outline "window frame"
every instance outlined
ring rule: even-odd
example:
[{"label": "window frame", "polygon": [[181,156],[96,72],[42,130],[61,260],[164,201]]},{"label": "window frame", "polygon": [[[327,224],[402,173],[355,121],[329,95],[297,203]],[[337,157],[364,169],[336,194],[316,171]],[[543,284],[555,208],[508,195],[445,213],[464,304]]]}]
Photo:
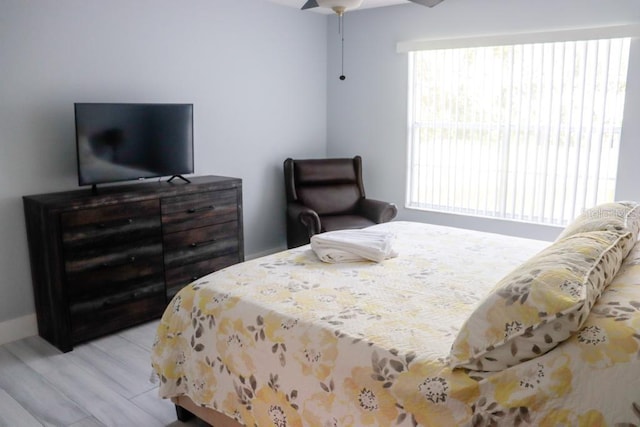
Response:
[{"label": "window frame", "polygon": [[[554,31],[500,35],[469,38],[458,38],[431,40],[424,40],[400,42],[397,46],[397,52],[402,53],[425,50],[466,48],[471,47],[485,47],[507,45],[530,44],[551,42],[576,41],[636,37],[640,36],[640,25],[624,25],[626,26],[602,27],[563,31]],[[556,222],[550,222],[516,219],[505,216],[482,215],[475,212],[471,213],[462,211],[442,210],[432,207],[418,207],[411,203],[411,193],[410,183],[412,171],[412,153],[414,149],[412,139],[412,120],[414,104],[414,87],[412,79],[413,71],[412,55],[407,55],[408,75],[407,102],[407,150],[406,154],[407,166],[405,181],[405,205],[406,209],[423,210],[429,210],[447,214],[460,214],[493,219],[533,223],[543,225],[563,225]]]}]

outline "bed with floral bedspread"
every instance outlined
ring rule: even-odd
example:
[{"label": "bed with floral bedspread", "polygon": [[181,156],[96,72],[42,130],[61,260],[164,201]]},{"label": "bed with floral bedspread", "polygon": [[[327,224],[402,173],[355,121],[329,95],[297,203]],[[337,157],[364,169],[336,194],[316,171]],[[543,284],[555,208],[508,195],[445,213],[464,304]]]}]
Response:
[{"label": "bed with floral bedspread", "polygon": [[[392,222],[371,228],[396,234],[394,247],[399,256],[382,262],[322,263],[307,246],[248,261],[205,276],[181,290],[171,302],[159,324],[151,364],[160,381],[160,397],[188,396],[196,405],[214,410],[246,426],[409,426],[498,425],[640,425],[640,246],[623,252],[627,257],[604,255],[605,262],[620,260],[613,278],[599,266],[589,272],[606,280],[576,331],[547,350],[501,368],[483,368],[498,357],[484,351],[484,366],[476,346],[463,345],[472,368],[452,363],[453,348],[480,302],[515,268],[550,245],[545,242],[418,223]],[[506,302],[511,305],[536,303],[536,293],[527,291],[528,299],[521,295]],[[508,341],[511,357],[520,351],[507,337],[489,346],[489,351]],[[567,287],[566,279],[561,288],[575,296],[577,287]],[[566,310],[553,318],[576,318]],[[528,328],[520,338],[525,338],[541,326]],[[571,275],[579,270],[571,263]],[[627,239],[636,241],[637,233]],[[588,253],[584,259],[597,258]],[[595,289],[590,282],[584,288]]]}]

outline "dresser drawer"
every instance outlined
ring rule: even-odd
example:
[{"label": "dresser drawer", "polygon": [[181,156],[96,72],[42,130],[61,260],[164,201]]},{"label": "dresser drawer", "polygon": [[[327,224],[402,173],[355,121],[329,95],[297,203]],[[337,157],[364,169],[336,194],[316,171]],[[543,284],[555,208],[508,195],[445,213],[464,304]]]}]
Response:
[{"label": "dresser drawer", "polygon": [[97,337],[161,316],[166,306],[166,297],[163,282],[154,284],[132,291],[115,294],[98,299],[70,304],[71,331],[74,343],[82,342],[92,338]]},{"label": "dresser drawer", "polygon": [[225,228],[218,226],[209,226],[165,236],[165,245],[164,260],[165,268],[170,268],[201,261],[207,259],[238,252],[239,244],[237,233],[232,227]]},{"label": "dresser drawer", "polygon": [[163,283],[163,277],[164,271],[162,253],[143,257],[139,257],[134,260],[126,260],[119,264],[103,266],[90,269],[85,269],[67,272],[67,296],[71,302],[96,298],[127,290],[133,290],[147,286],[152,283]]},{"label": "dresser drawer", "polygon": [[242,261],[237,253],[222,256],[180,266],[166,269],[165,275],[168,301],[182,288],[188,284],[201,277]]},{"label": "dresser drawer", "polygon": [[88,247],[83,250],[78,249],[66,251],[65,256],[64,270],[67,287],[66,292],[70,302],[100,297],[125,290],[131,291],[146,285],[150,281],[163,283],[163,255],[161,234],[148,239],[135,241],[107,247]]},{"label": "dresser drawer", "polygon": [[83,251],[77,250],[70,251],[65,251],[65,272],[68,279],[72,278],[74,274],[83,273],[91,273],[99,270],[108,269],[130,265],[134,268],[142,261],[160,256],[162,256],[162,239],[161,234],[150,238],[107,247],[89,248]]},{"label": "dresser drawer", "polygon": [[238,194],[236,190],[231,189],[227,190],[213,191],[166,198],[163,198],[161,203],[162,221],[163,233],[171,233],[208,225],[225,223],[238,220]]},{"label": "dresser drawer", "polygon": [[60,218],[62,233],[62,240],[65,250],[71,250],[75,249],[82,250],[86,247],[100,247],[142,239],[152,236],[157,236],[161,234],[161,221],[159,203],[158,199],[140,202],[126,203],[62,213]]}]

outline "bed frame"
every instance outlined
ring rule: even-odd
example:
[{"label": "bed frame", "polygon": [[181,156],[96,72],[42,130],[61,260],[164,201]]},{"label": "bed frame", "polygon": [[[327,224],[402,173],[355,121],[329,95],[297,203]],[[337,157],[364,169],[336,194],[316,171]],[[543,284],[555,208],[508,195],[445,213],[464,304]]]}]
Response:
[{"label": "bed frame", "polygon": [[211,425],[215,427],[244,427],[243,425],[223,414],[212,409],[202,407],[193,402],[189,397],[185,396],[171,397],[171,401],[175,404],[177,417],[181,421],[187,421],[195,416]]}]

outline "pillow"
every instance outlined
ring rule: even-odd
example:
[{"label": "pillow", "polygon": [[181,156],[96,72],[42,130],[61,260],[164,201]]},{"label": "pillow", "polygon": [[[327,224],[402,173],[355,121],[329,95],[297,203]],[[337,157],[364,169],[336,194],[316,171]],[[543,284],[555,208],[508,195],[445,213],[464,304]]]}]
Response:
[{"label": "pillow", "polygon": [[633,237],[630,232],[623,234],[607,231],[596,231],[572,235],[554,243],[524,263],[499,281],[491,292],[479,305],[464,323],[453,344],[450,355],[450,366],[482,371],[498,371],[543,354],[571,336],[585,321],[593,305],[620,268],[626,243]]},{"label": "pillow", "polygon": [[611,231],[621,233],[631,232],[633,236],[625,250],[624,257],[628,254],[637,240],[640,228],[640,206],[635,202],[622,201],[602,204],[586,210],[566,227],[556,240],[557,241],[578,233],[594,231]]}]

